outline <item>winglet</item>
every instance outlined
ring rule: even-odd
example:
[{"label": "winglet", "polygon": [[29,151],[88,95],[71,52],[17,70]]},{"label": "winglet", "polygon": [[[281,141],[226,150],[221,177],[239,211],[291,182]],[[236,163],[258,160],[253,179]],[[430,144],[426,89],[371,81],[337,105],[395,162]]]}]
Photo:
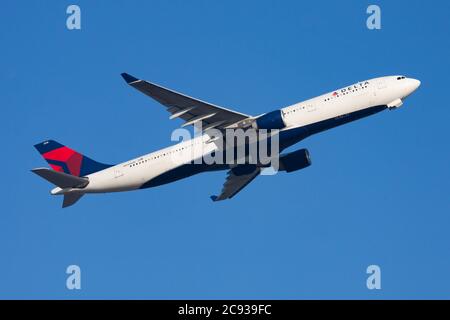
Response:
[{"label": "winglet", "polygon": [[214,195],[213,195],[209,197],[211,198],[211,200],[215,202],[215,200],[216,202],[218,197]]},{"label": "winglet", "polygon": [[121,73],[121,75],[125,81],[129,84],[135,82],[140,80],[132,76],[127,73]]}]

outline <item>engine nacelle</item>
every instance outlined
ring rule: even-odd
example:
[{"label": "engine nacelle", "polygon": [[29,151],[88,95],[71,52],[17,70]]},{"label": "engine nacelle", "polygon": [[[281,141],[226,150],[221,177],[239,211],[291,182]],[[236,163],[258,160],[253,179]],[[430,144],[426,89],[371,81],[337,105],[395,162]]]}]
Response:
[{"label": "engine nacelle", "polygon": [[287,173],[303,169],[311,165],[311,161],[308,149],[301,149],[296,151],[289,153],[280,157],[279,169],[287,172]]},{"label": "engine nacelle", "polygon": [[281,110],[276,110],[267,113],[257,118],[253,124],[254,129],[265,129],[269,130],[274,129],[282,129],[286,127]]}]

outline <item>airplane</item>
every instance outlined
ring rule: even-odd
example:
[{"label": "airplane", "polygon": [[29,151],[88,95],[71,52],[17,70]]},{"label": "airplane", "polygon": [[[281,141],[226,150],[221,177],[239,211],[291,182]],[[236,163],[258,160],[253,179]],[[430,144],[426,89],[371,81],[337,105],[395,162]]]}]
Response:
[{"label": "airplane", "polygon": [[[280,152],[287,148],[312,135],[377,113],[387,109],[396,109],[402,106],[404,100],[420,86],[421,81],[400,75],[380,77],[356,83],[292,105],[256,116],[252,116],[215,105],[174,91],[144,80],[138,79],[126,73],[121,73],[127,84],[160,103],[170,114],[170,119],[181,119],[185,121],[183,127],[202,124],[202,133],[194,138],[154,152],[114,165],[100,163],[76,151],[53,140],[47,140],[34,146],[52,168],[37,168],[30,170],[56,186],[51,192],[52,195],[64,195],[62,208],[73,205],[85,194],[127,191],[154,187],[179,180],[202,172],[222,170],[228,170],[226,180],[219,195],[210,197],[214,202],[232,198],[268,167],[257,161],[252,164],[246,163],[193,163],[197,159],[221,151],[225,153],[234,146],[227,144],[220,146],[207,132],[213,129],[220,131],[252,128],[257,131],[272,130],[277,134]],[[279,160],[279,171],[292,172],[308,167],[312,163],[307,148],[288,153],[277,155]],[[183,154],[180,161],[173,161],[173,154]]]}]

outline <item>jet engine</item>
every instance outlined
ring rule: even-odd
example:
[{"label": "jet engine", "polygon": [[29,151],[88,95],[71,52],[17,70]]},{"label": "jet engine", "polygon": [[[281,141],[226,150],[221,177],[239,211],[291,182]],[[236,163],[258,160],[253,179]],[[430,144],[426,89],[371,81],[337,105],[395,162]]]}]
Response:
[{"label": "jet engine", "polygon": [[276,110],[267,113],[255,119],[253,123],[253,128],[258,129],[265,129],[269,130],[276,129],[282,129],[286,127],[281,110]]},{"label": "jet engine", "polygon": [[280,170],[286,171],[287,173],[303,169],[311,165],[311,161],[308,149],[301,149],[296,151],[280,156]]}]

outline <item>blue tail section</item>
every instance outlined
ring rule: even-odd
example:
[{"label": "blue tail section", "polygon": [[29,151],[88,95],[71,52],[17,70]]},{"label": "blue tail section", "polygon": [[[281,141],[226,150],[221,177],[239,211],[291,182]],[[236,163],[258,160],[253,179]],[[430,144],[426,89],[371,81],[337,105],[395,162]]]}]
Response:
[{"label": "blue tail section", "polygon": [[85,176],[102,170],[111,167],[111,165],[101,163],[94,160],[53,140],[48,140],[35,145],[35,147],[52,168],[53,170],[69,174],[80,177],[81,176]]}]

